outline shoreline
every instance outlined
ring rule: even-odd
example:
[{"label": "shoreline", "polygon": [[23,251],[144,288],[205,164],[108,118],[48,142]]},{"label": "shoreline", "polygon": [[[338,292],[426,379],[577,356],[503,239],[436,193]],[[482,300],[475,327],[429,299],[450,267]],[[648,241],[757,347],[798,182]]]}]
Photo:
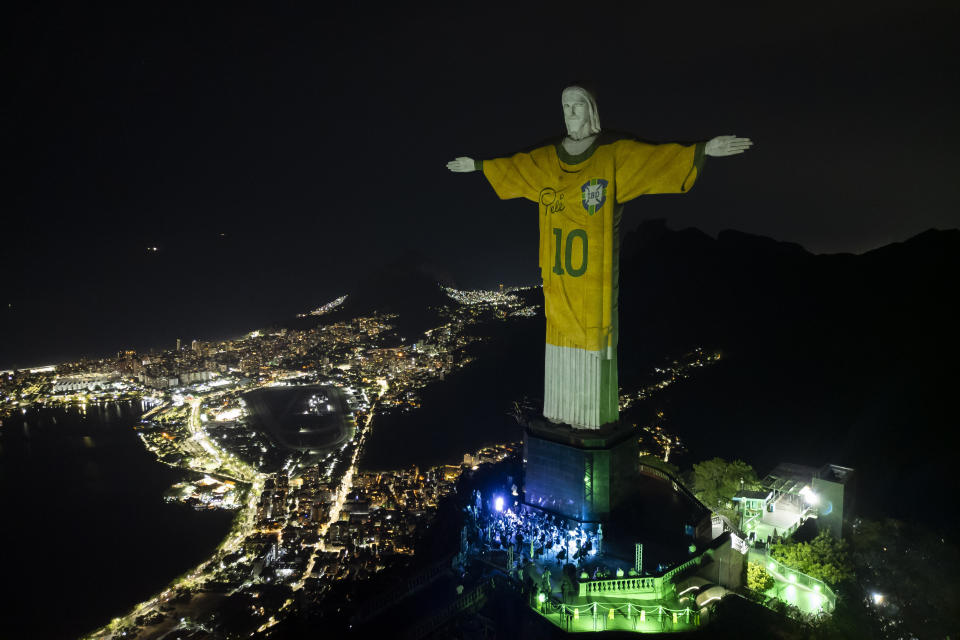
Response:
[{"label": "shoreline", "polygon": [[[170,580],[164,589],[101,626],[80,636],[82,640],[108,640],[124,626],[134,624],[137,618],[158,612],[166,614],[162,623],[144,629],[134,637],[140,640],[150,640],[164,635],[176,626],[174,613],[192,616],[210,609],[211,603],[207,602],[212,596],[229,596],[231,592],[206,591],[201,588],[205,572],[213,563],[238,550],[246,538],[254,531],[258,504],[267,479],[272,475],[258,471],[248,464],[240,461],[210,438],[201,426],[200,409],[204,402],[195,398],[191,403],[190,416],[187,422],[193,438],[203,446],[194,448],[181,464],[171,464],[155,458],[159,462],[178,470],[226,477],[247,484],[244,504],[233,519],[230,530],[208,558],[184,573]],[[339,518],[340,510],[350,490],[364,444],[376,414],[377,402],[388,387],[384,382],[376,399],[370,406],[363,426],[357,428],[349,464],[338,483],[337,497],[326,521],[319,528],[320,540],[315,546],[306,570],[294,589],[302,588],[306,577],[310,575],[317,553],[325,551],[323,537],[329,526]],[[219,466],[224,458],[230,461],[248,478],[237,478],[222,472],[200,470],[190,465],[202,457],[206,459],[199,466]],[[168,406],[161,403],[142,416],[161,415]],[[185,603],[176,602],[179,598],[177,591],[190,590],[189,600]],[[153,454],[145,441],[141,438],[144,449]]]},{"label": "shoreline", "polygon": [[[208,557],[199,564],[170,580],[162,591],[158,591],[150,598],[135,605],[125,614],[114,618],[106,624],[80,636],[84,640],[107,640],[124,624],[131,624],[139,616],[162,610],[176,595],[176,591],[185,588],[192,589],[197,585],[193,584],[214,561],[235,550],[247,535],[256,515],[257,502],[262,491],[266,476],[250,467],[246,470],[253,475],[251,480],[234,479],[248,484],[245,504],[238,511],[232,520],[230,530]],[[175,465],[162,461],[154,455],[157,462],[174,469],[195,473],[199,471],[187,465]],[[163,411],[164,404],[160,404],[141,415],[145,416]],[[197,415],[200,402],[193,406],[190,423],[192,428]],[[203,592],[197,591],[191,592],[191,598],[188,604],[192,604],[194,597]],[[142,444],[147,451],[153,454],[140,437]],[[212,460],[212,454],[204,447],[199,451],[206,451]],[[216,474],[226,477],[231,477],[226,474]]]}]

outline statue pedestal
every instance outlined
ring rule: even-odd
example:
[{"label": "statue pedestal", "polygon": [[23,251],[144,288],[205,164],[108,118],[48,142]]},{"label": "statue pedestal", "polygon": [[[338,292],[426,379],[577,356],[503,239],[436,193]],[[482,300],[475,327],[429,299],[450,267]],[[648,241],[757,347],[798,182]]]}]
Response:
[{"label": "statue pedestal", "polygon": [[529,421],[524,433],[525,503],[582,522],[597,522],[608,520],[611,513],[629,494],[637,465],[637,429],[616,422],[597,429],[575,429],[569,425],[555,424],[540,418]]}]

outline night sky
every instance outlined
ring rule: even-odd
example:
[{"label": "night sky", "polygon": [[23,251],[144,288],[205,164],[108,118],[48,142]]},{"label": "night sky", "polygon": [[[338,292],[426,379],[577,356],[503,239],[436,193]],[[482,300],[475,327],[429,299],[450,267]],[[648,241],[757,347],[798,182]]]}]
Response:
[{"label": "night sky", "polygon": [[960,6],[953,2],[845,3],[827,8],[787,2],[751,10],[695,3],[550,4],[550,10],[476,3],[384,10],[374,3],[289,12],[263,4],[168,3],[94,8],[74,2],[59,8],[33,3],[6,17],[1,49],[7,69],[2,136],[7,162],[2,243],[2,330],[0,367],[33,365],[132,347],[171,346],[172,339],[216,338],[317,306],[345,292],[362,272],[414,253],[462,288],[538,282],[536,205],[525,201],[500,202],[480,174],[450,174],[444,164],[455,156],[492,157],[511,153],[562,133],[560,90],[575,80],[596,88],[602,125],[656,141],[697,141],[723,134],[751,137],[756,146],[744,156],[711,158],[691,195],[640,198],[626,208],[626,227],[663,216],[672,228],[697,227],[711,233],[730,228],[799,243],[813,252],[861,252],[935,228],[960,227],[958,86]]}]

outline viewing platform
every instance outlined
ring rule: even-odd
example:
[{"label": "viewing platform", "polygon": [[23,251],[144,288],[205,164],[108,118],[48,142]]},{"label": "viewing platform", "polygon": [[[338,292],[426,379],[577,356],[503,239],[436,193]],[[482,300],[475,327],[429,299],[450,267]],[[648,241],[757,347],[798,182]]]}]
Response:
[{"label": "viewing platform", "polygon": [[[500,549],[483,551],[478,556],[485,564],[500,568],[522,583],[528,576],[537,585],[530,593],[529,607],[536,613],[566,632],[628,631],[642,633],[684,632],[694,630],[707,622],[702,616],[703,607],[727,594],[728,590],[719,584],[721,575],[711,576],[711,566],[719,555],[729,558],[730,542],[726,541],[658,575],[629,575],[625,572],[626,562],[620,558],[603,554],[593,555],[577,569],[578,581],[575,592],[563,588],[565,576],[554,559],[547,557],[522,560],[520,566],[510,570],[507,551]],[[549,591],[545,588],[543,576],[549,571],[551,575]],[[595,572],[616,576],[591,579]],[[735,549],[733,554],[742,558],[742,551]]]},{"label": "viewing platform", "polygon": [[700,614],[691,608],[673,609],[661,606],[639,606],[627,601],[594,602],[586,606],[557,604],[547,601],[535,608],[539,614],[552,623],[567,632],[631,631],[641,633],[658,633],[691,631],[700,627]]}]

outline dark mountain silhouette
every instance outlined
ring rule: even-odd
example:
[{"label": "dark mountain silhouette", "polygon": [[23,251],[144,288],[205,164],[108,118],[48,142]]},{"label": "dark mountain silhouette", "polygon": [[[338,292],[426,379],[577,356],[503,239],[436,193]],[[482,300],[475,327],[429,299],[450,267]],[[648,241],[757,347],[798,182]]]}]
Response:
[{"label": "dark mountain silhouette", "polygon": [[351,293],[344,305],[342,313],[352,317],[369,314],[374,311],[399,314],[398,323],[401,334],[413,337],[429,327],[434,326],[435,314],[430,312],[430,308],[448,304],[451,300],[440,287],[441,280],[449,281],[431,265],[417,252],[411,252],[369,274],[361,280]]},{"label": "dark mountain silhouette", "polygon": [[[690,453],[673,461],[684,467],[713,456],[745,459],[763,475],[781,460],[816,465],[831,462],[858,468],[860,509],[863,514],[908,517],[944,527],[958,517],[937,507],[950,501],[952,449],[946,445],[955,427],[952,399],[960,382],[955,362],[960,361],[960,342],[956,339],[955,274],[960,273],[960,230],[933,231],[863,254],[814,255],[795,244],[735,231],[722,231],[715,239],[695,229],[671,230],[661,221],[649,221],[625,236],[622,244],[619,355],[621,388],[629,391],[649,382],[652,368],[697,346],[722,350],[724,359],[630,410],[622,419],[639,423],[651,421],[656,411],[665,411],[668,428],[683,437]],[[490,338],[478,348],[479,362],[426,393],[424,405],[441,404],[418,414],[416,428],[425,435],[433,423],[446,430],[461,408],[487,402],[497,404],[483,420],[505,412],[513,388],[517,399],[542,390],[543,318],[473,327]],[[437,321],[434,306],[451,303],[437,283],[438,276],[413,256],[385,267],[363,281],[341,309],[320,319],[324,322],[350,318],[376,310],[400,314],[398,331],[410,340]],[[430,454],[439,458],[459,456],[466,448]],[[541,291],[525,293],[531,303],[543,304]],[[446,446],[458,448],[454,436]]]},{"label": "dark mountain silhouette", "polygon": [[438,317],[435,308],[452,302],[440,286],[451,281],[418,252],[411,252],[394,261],[377,266],[359,277],[348,289],[348,298],[340,307],[320,317],[310,316],[284,321],[281,326],[301,329],[319,324],[347,321],[360,316],[370,316],[373,312],[399,314],[393,322],[400,336],[414,339],[424,331],[436,325]]},{"label": "dark mountain silhouette", "polygon": [[682,342],[686,340],[704,341],[716,336],[726,341],[756,342],[759,337],[821,342],[833,336],[860,346],[883,339],[893,345],[908,344],[915,349],[953,325],[950,295],[960,263],[960,231],[929,231],[908,240],[857,256],[849,254],[814,255],[796,245],[733,231],[722,231],[715,240],[697,230],[669,231],[661,221],[647,222],[624,240],[621,271],[621,307],[623,315],[631,317],[663,339]]},{"label": "dark mountain silhouette", "polygon": [[793,244],[733,231],[721,232],[715,240],[697,230],[669,231],[661,220],[645,223],[623,241],[621,279],[621,385],[633,387],[654,359],[698,345],[722,349],[724,360],[666,394],[646,411],[665,409],[674,429],[688,441],[692,461],[716,455],[746,459],[762,473],[779,461],[846,464],[859,468],[863,512],[922,518],[942,526],[957,517],[934,509],[947,501],[952,452],[946,444],[954,427],[952,400],[959,381],[956,366],[960,350],[956,336],[955,279],[960,270],[960,231],[927,231],[911,239],[859,255],[814,255]]}]

